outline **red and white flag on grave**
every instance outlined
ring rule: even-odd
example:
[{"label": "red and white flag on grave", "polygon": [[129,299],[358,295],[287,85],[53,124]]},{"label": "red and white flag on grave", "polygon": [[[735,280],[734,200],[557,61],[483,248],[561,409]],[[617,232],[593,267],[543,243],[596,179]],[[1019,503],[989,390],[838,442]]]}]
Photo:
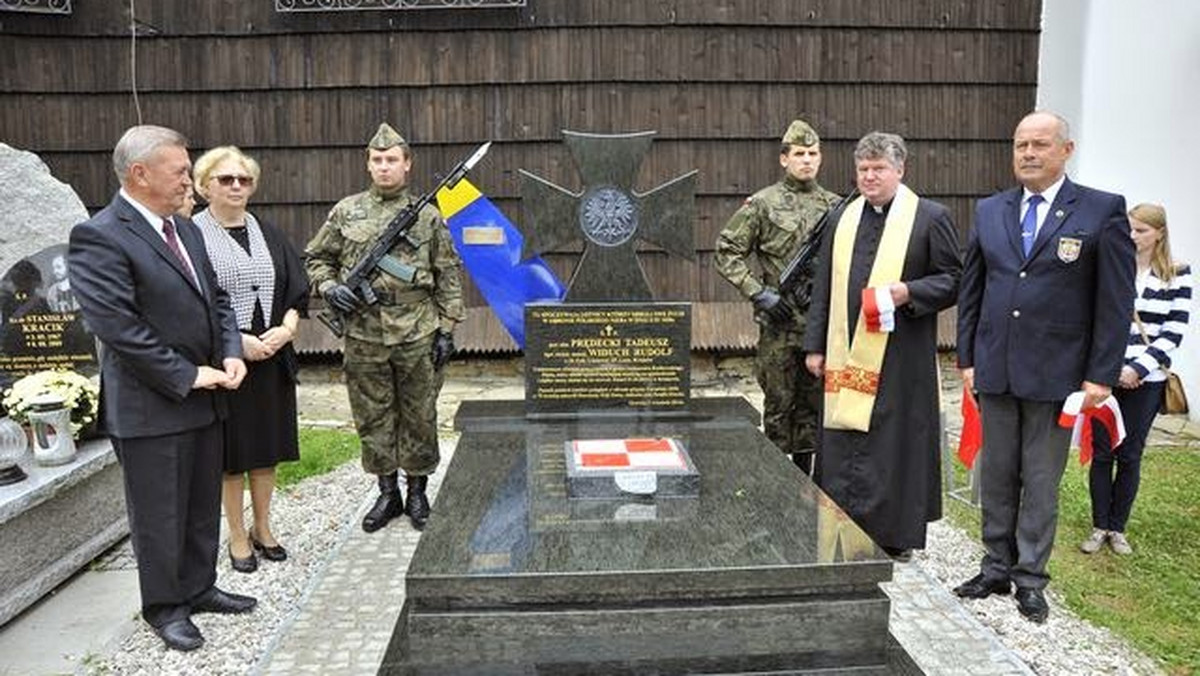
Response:
[{"label": "red and white flag on grave", "polygon": [[598,439],[576,440],[572,443],[576,466],[582,469],[633,469],[644,470],[667,469],[685,469],[686,465],[677,442],[669,438],[633,438],[629,439]]},{"label": "red and white flag on grave", "polygon": [[1091,461],[1093,454],[1093,421],[1097,421],[1105,427],[1114,449],[1120,445],[1126,437],[1126,430],[1119,405],[1115,397],[1110,396],[1095,407],[1083,410],[1084,392],[1078,391],[1073,393],[1065,400],[1059,419],[1059,426],[1073,429],[1071,446],[1080,448],[1080,463],[1085,465]]}]

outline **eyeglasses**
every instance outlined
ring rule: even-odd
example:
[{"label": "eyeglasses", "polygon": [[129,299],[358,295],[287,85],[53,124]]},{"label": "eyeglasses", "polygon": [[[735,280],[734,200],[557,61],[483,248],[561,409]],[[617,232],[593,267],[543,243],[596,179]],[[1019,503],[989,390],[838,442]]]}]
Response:
[{"label": "eyeglasses", "polygon": [[243,186],[250,187],[254,185],[254,178],[251,176],[227,175],[220,175],[212,177],[218,181],[221,186],[228,187],[232,186],[235,181]]}]

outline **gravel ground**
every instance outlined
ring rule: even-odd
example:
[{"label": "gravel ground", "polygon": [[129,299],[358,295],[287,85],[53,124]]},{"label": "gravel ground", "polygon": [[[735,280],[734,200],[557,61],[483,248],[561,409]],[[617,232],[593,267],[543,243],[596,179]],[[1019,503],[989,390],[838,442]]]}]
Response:
[{"label": "gravel ground", "polygon": [[[1018,613],[1015,601],[1011,595],[963,602],[980,622],[994,630],[1003,644],[1015,652],[1038,674],[1059,676],[1108,675],[1159,675],[1164,673],[1155,662],[1106,629],[1094,626],[1070,612],[1055,595],[1052,582],[1047,596],[1051,609],[1048,621],[1040,626],[1025,620]],[[979,542],[943,520],[931,524],[928,535],[927,549],[913,557],[920,567],[936,579],[947,589],[951,589],[977,573],[983,550]]]},{"label": "gravel ground", "polygon": [[[232,572],[224,548],[218,567],[218,587],[258,597],[259,609],[247,616],[197,615],[196,623],[209,641],[203,649],[189,654],[168,651],[143,622],[135,622],[129,634],[117,641],[106,655],[85,658],[79,674],[246,674],[269,647],[276,631],[296,610],[346,528],[357,527],[360,512],[374,488],[354,461],[325,476],[315,477],[279,494],[273,506],[273,527],[278,538],[289,550],[290,560],[277,564],[260,560],[260,570],[251,576]],[[1055,598],[1051,584],[1049,622],[1038,626],[1021,619],[1011,596],[967,602],[967,606],[981,622],[994,630],[1003,644],[1019,654],[1038,674],[1060,676],[1095,674],[1162,675],[1155,663],[1119,638],[1076,617]],[[454,363],[440,405],[443,442],[455,436],[448,427],[458,399],[502,392],[508,397],[519,396],[520,368],[507,361]],[[977,541],[943,521],[931,524],[928,549],[914,557],[917,564],[949,589],[975,574],[983,551]],[[302,421],[327,423],[347,419],[344,392],[337,374],[319,370],[307,376],[300,397]],[[749,360],[741,359],[696,363],[692,384],[708,390],[697,395],[745,394],[758,406],[762,398],[748,373]]]},{"label": "gravel ground", "polygon": [[326,562],[329,554],[340,539],[342,530],[357,522],[356,516],[373,486],[355,461],[326,475],[305,481],[289,489],[279,491],[273,503],[272,526],[277,538],[289,551],[288,561],[278,563],[260,560],[259,570],[249,576],[231,570],[223,539],[218,568],[218,586],[228,591],[255,596],[260,601],[257,609],[248,615],[232,616],[204,614],[193,617],[208,642],[202,649],[188,653],[167,650],[145,623],[138,620],[108,655],[85,659],[79,671],[85,674],[158,674],[235,675],[246,674],[267,649],[277,629],[299,606],[309,586]]}]

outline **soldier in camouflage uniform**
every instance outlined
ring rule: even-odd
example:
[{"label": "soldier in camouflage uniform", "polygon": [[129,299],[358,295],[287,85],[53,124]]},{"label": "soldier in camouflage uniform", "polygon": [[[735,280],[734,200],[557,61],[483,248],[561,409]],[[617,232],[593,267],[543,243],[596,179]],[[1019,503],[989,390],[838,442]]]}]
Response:
[{"label": "soldier in camouflage uniform", "polygon": [[[820,186],[816,180],[821,162],[819,137],[804,120],[793,121],[783,137],[779,162],[786,172],[780,181],[751,195],[722,229],[716,245],[717,271],[753,303],[761,327],[755,364],[755,375],[764,395],[764,430],[766,435],[806,473],[811,473],[813,452],[815,448],[821,392],[819,383],[806,371],[801,347],[805,326],[804,316],[779,297],[777,289],[781,272],[796,254],[825,211],[838,201],[838,196]],[[761,274],[756,276],[750,262],[755,259]]]},{"label": "soldier in camouflage uniform", "polygon": [[[367,168],[373,182],[370,189],[337,202],[306,250],[307,268],[313,287],[329,305],[346,313],[344,366],[352,413],[362,445],[362,463],[365,471],[378,476],[379,498],[363,520],[362,529],[372,533],[406,511],[414,527],[422,530],[430,513],[425,485],[439,463],[435,402],[442,383],[442,368],[453,352],[452,329],[464,316],[459,258],[449,232],[435,207],[425,206],[407,237],[392,249],[389,269],[371,281],[379,302],[369,307],[341,281],[401,209],[417,198],[406,187],[412,160],[407,142],[387,123],[381,125],[367,147]],[[407,487],[407,510],[399,489],[398,468],[405,471]]]}]

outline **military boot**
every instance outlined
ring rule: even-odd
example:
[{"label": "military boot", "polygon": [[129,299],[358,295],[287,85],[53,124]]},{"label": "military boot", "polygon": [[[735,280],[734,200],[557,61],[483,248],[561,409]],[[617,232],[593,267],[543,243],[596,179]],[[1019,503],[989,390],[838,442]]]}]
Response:
[{"label": "military boot", "polygon": [[417,530],[423,530],[428,519],[430,511],[430,506],[425,492],[428,480],[428,476],[407,476],[408,491],[407,498],[409,507],[408,514],[413,527]]},{"label": "military boot", "polygon": [[811,476],[813,471],[813,465],[815,453],[811,451],[801,452],[793,453],[791,457],[794,464],[806,475]]},{"label": "military boot", "polygon": [[384,526],[392,519],[404,513],[404,502],[399,488],[397,471],[389,474],[377,476],[380,494],[374,505],[363,518],[362,525],[363,530],[369,533],[378,530]]}]

